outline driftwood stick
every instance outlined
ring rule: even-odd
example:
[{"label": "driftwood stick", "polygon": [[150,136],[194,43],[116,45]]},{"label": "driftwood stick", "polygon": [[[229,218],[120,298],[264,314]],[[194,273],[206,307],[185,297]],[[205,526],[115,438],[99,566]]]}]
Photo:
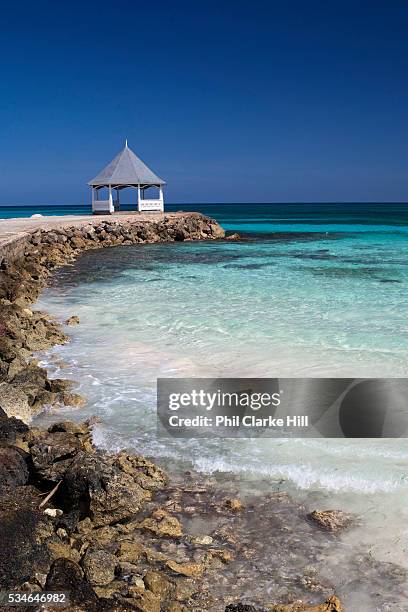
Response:
[{"label": "driftwood stick", "polygon": [[60,482],[59,480],[53,489],[52,489],[44,499],[39,506],[39,508],[43,507],[51,498],[54,495],[62,481],[61,479]]}]

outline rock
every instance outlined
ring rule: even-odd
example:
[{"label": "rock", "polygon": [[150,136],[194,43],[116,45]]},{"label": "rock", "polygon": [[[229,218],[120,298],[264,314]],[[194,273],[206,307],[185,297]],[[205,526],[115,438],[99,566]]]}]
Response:
[{"label": "rock", "polygon": [[139,524],[139,528],[148,530],[160,536],[178,537],[182,536],[182,528],[180,523],[177,518],[171,515],[166,511],[162,509],[158,509],[153,512],[151,516],[146,518]]},{"label": "rock", "polygon": [[27,364],[25,360],[18,356],[17,357],[13,359],[10,363],[8,367],[8,378],[11,380],[27,366]]},{"label": "rock", "polygon": [[172,586],[171,582],[167,578],[166,576],[158,572],[148,571],[145,575],[143,579],[145,587],[155,594],[163,598],[167,595]]},{"label": "rock", "polygon": [[67,543],[63,542],[57,537],[52,537],[45,540],[49,554],[52,559],[56,559],[61,558],[69,559],[75,562],[79,562],[81,556],[78,550],[74,549]]},{"label": "rock", "polygon": [[225,507],[233,511],[234,512],[239,512],[243,510],[244,506],[240,500],[236,499],[231,499],[227,498],[224,502]]},{"label": "rock", "polygon": [[[139,573],[139,568],[136,564],[124,561],[119,561],[117,564],[117,571],[119,576],[124,580],[132,580],[138,578],[140,578]],[[144,582],[143,587],[144,589]]]},{"label": "rock", "polygon": [[16,447],[0,447],[0,486],[20,486],[26,484],[28,481],[29,473],[25,457],[26,454],[20,449]]},{"label": "rock", "polygon": [[73,381],[66,379],[61,379],[57,378],[49,381],[49,385],[50,389],[53,393],[61,393],[65,392],[73,386]]},{"label": "rock", "polygon": [[47,575],[44,573],[39,572],[35,572],[34,577],[35,580],[38,585],[43,589],[45,586]]},{"label": "rock", "polygon": [[231,604],[227,606],[226,605],[225,612],[260,612],[262,611],[258,608],[254,606],[246,604],[239,603],[237,604]]},{"label": "rock", "polygon": [[92,611],[97,610],[97,597],[94,591],[87,581],[84,579],[82,570],[76,562],[65,558],[58,558],[52,564],[46,580],[45,589],[47,591],[59,592],[64,591],[69,593],[70,605],[83,605],[85,610]]},{"label": "rock", "polygon": [[73,315],[66,320],[65,323],[68,326],[74,326],[79,324],[80,322],[79,316]]},{"label": "rock", "polygon": [[81,521],[78,522],[76,527],[76,531],[81,534],[86,534],[93,530],[93,524],[90,518],[88,517],[87,517]]},{"label": "rock", "polygon": [[11,444],[15,442],[17,437],[19,437],[24,433],[28,431],[28,426],[21,420],[14,417],[10,417],[6,414],[4,410],[0,408],[0,442],[5,443]]},{"label": "rock", "polygon": [[82,563],[86,578],[91,584],[100,586],[108,584],[112,582],[115,576],[115,569],[117,561],[113,555],[103,550],[88,550],[84,558]]},{"label": "rock", "polygon": [[65,406],[69,406],[73,408],[81,408],[85,406],[86,402],[85,398],[83,398],[80,394],[72,393],[64,393],[61,397],[62,400]]},{"label": "rock", "polygon": [[[285,604],[272,604],[270,607],[268,604],[268,612],[344,612],[344,610],[339,599],[335,596],[330,596],[324,603],[315,605],[310,605],[301,603]],[[230,608],[228,612],[232,612]],[[228,605],[226,609],[228,609]]]},{"label": "rock", "polygon": [[29,423],[32,417],[32,414],[27,395],[17,387],[5,382],[0,384],[0,408],[5,412],[7,416],[17,418],[25,423]]},{"label": "rock", "polygon": [[53,508],[46,508],[43,513],[52,518],[57,518],[55,517],[59,516],[58,511],[57,509]]},{"label": "rock", "polygon": [[315,510],[308,515],[308,518],[325,530],[332,532],[338,532],[350,526],[353,521],[353,515],[339,510]]},{"label": "rock", "polygon": [[1,487],[0,517],[0,589],[15,589],[16,585],[21,584],[36,572],[44,572],[48,570],[50,558],[47,549],[40,542],[40,532],[47,527],[42,511],[38,507],[41,499],[38,495],[38,491],[29,485],[14,487]]},{"label": "rock", "polygon": [[226,240],[234,241],[242,239],[241,238],[241,237],[238,233],[234,233],[227,236],[226,235]]},{"label": "rock", "polygon": [[140,576],[133,576],[130,582],[130,594],[134,596],[143,593],[146,589],[145,584],[143,580]]},{"label": "rock", "polygon": [[165,564],[174,572],[188,577],[195,578],[200,578],[202,575],[205,568],[204,564],[194,563],[178,563],[169,559]]},{"label": "rock", "polygon": [[75,457],[81,450],[81,441],[75,436],[66,432],[54,432],[45,434],[31,446],[30,450],[34,468],[37,476],[42,479],[56,483],[64,477],[65,473],[72,463]]},{"label": "rock", "polygon": [[136,564],[139,560],[145,551],[145,546],[141,540],[127,540],[120,542],[119,549],[117,555],[121,563]]},{"label": "rock", "polygon": [[137,609],[141,612],[160,612],[161,608],[161,604],[160,597],[147,590],[142,593],[138,593],[137,590],[135,591],[134,587],[130,586],[129,589],[129,596],[133,597],[137,605]]},{"label": "rock", "polygon": [[140,487],[134,480],[131,475],[123,472],[115,465],[114,458],[98,453],[90,454],[83,451],[76,456],[65,473],[64,481],[61,488],[61,493],[67,501],[67,510],[73,510],[85,502],[88,507],[87,512],[95,527],[107,525],[134,516],[152,495]]},{"label": "rock", "polygon": [[153,491],[161,489],[166,485],[167,477],[163,470],[150,461],[143,457],[129,454],[121,451],[117,456],[116,461],[121,470],[132,475],[133,478],[142,488]]},{"label": "rock", "polygon": [[110,584],[102,586],[93,586],[95,592],[99,598],[104,598],[111,599],[115,595],[127,595],[128,587],[123,581],[117,580],[113,580]]},{"label": "rock", "polygon": [[213,543],[213,539],[211,536],[205,535],[203,536],[198,536],[191,538],[192,543],[198,545],[210,545]]}]

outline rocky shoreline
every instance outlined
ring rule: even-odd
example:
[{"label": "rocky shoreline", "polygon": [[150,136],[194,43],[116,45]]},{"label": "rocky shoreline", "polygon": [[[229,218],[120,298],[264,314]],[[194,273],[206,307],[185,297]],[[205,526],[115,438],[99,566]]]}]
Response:
[{"label": "rocky shoreline", "polygon": [[[213,481],[188,472],[180,479],[166,474],[150,460],[123,452],[114,455],[97,450],[92,443],[92,421],[80,425],[61,421],[44,430],[29,426],[31,417],[50,405],[81,405],[82,398],[71,391],[70,380],[50,379],[31,354],[69,340],[58,323],[46,314],[30,309],[55,269],[70,262],[85,249],[159,242],[224,238],[225,232],[215,221],[196,213],[164,215],[158,219],[94,219],[75,225],[35,229],[0,245],[0,535],[3,546],[0,553],[0,590],[19,590],[33,595],[46,591],[67,591],[70,597],[69,610],[167,612],[205,611],[253,612],[263,610],[279,612],[339,612],[343,609],[330,584],[320,584],[312,568],[301,573],[292,587],[283,589],[279,578],[286,563],[279,549],[291,542],[298,558],[313,563],[322,547],[331,547],[335,532],[349,518],[325,513],[307,518],[305,509],[291,501],[285,494],[274,492],[257,503],[256,512],[273,525],[274,533],[258,540],[252,534],[257,527],[252,500],[242,501],[227,493]],[[52,604],[40,604],[35,608],[22,605],[17,609],[53,610]],[[271,556],[270,567],[260,569],[260,561],[268,552]],[[316,539],[315,548],[303,543],[299,535]],[[251,589],[252,580],[259,581],[259,589]]]}]

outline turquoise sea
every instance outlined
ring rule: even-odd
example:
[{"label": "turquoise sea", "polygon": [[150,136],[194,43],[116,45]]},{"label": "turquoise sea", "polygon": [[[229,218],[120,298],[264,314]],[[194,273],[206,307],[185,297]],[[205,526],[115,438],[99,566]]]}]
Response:
[{"label": "turquoise sea", "polygon": [[[77,313],[82,324],[69,330],[72,342],[40,356],[55,375],[77,379],[79,391],[89,399],[85,409],[75,412],[65,409],[62,414],[78,419],[97,413],[102,419],[95,432],[96,443],[108,449],[128,448],[153,456],[167,466],[187,465],[218,478],[237,477],[243,495],[283,489],[310,508],[334,507],[355,512],[360,518],[360,527],[345,533],[332,558],[325,556],[321,570],[335,584],[351,610],[408,610],[408,595],[390,579],[382,579],[379,595],[361,577],[357,569],[359,555],[368,555],[378,563],[407,568],[408,474],[408,447],[405,440],[327,440],[323,439],[181,440],[157,437],[155,429],[155,384],[157,376],[331,376],[406,377],[408,360],[408,205],[398,204],[215,204],[167,207],[172,210],[195,209],[215,217],[228,231],[241,233],[241,242],[211,242],[121,247],[84,253],[74,265],[59,271],[38,304],[62,320]],[[42,423],[61,417],[61,413],[42,416]]]}]

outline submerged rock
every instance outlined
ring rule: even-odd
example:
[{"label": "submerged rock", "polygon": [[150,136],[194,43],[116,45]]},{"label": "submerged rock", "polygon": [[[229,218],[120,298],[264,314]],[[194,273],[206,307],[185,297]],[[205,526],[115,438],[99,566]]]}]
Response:
[{"label": "submerged rock", "polygon": [[339,510],[315,510],[308,514],[309,519],[327,531],[336,532],[340,531],[350,526],[353,521],[353,515]]},{"label": "submerged rock", "polygon": [[65,323],[68,326],[74,326],[79,324],[80,322],[79,316],[73,315],[66,320]]}]

